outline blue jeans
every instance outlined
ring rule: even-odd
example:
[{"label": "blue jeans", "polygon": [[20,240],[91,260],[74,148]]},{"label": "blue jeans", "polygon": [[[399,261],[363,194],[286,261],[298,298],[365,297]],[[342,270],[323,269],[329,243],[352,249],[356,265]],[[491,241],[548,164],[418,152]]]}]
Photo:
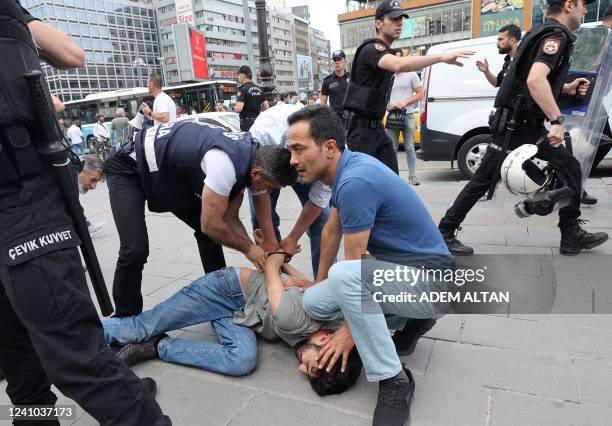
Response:
[{"label": "blue jeans", "polygon": [[[311,259],[313,271],[313,276],[317,276],[320,253],[321,232],[330,214],[330,210],[327,206],[322,211],[316,220],[312,224],[306,232],[310,239],[311,253]],[[281,190],[275,190],[270,193],[272,208],[272,220],[276,237],[278,241],[282,240],[280,232],[278,228],[280,224],[280,218],[276,212],[276,207]],[[301,203],[303,207],[309,199],[308,196],[311,186],[298,183],[291,185]],[[259,228],[258,221],[255,212],[251,193],[249,191],[249,200],[250,204],[251,218],[253,229]]]},{"label": "blue jeans", "polygon": [[85,149],[84,147],[84,143],[83,142],[76,144],[72,144],[72,148],[74,152],[78,155],[80,155],[84,154]]},{"label": "blue jeans", "polygon": [[403,291],[418,295],[428,290],[424,284],[419,282],[412,286],[405,283],[388,282],[380,286],[374,286],[371,274],[374,269],[395,269],[396,264],[368,259],[363,261],[359,260],[337,262],[330,268],[328,279],[309,288],[304,294],[303,303],[304,309],[309,316],[320,321],[338,320],[344,317],[350,329],[369,381],[380,381],[394,376],[400,372],[402,367],[388,329],[402,328],[406,318],[437,318],[441,316],[439,310],[429,303],[377,303],[373,298],[374,292],[380,292],[385,295],[396,295]]},{"label": "blue jeans", "polygon": [[226,268],[207,274],[184,287],[173,296],[149,310],[133,317],[112,318],[102,319],[106,344],[116,343],[121,344],[141,342],[162,333],[210,321],[220,343],[172,338],[165,338],[160,341],[158,347],[159,356],[164,361],[201,368],[226,375],[239,376],[251,373],[257,366],[257,342],[255,332],[250,328],[234,324],[233,320],[234,312],[244,309],[245,302],[238,277],[234,268]]},{"label": "blue jeans", "polygon": [[402,130],[404,140],[404,144],[409,172],[413,175],[416,171],[416,154],[414,144],[414,133],[416,126],[414,113],[406,114],[406,122],[403,129],[386,129],[388,134],[392,141],[395,151],[398,152],[399,142],[399,134]]}]

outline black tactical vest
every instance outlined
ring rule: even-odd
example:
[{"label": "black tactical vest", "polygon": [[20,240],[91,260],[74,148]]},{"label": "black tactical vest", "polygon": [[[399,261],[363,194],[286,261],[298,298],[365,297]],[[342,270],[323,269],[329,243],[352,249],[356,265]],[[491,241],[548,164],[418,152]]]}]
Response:
[{"label": "black tactical vest", "polygon": [[358,84],[355,80],[357,76],[357,63],[360,53],[366,45],[373,43],[384,43],[380,40],[375,38],[366,40],[358,48],[355,54],[350,75],[350,79],[345,96],[342,109],[347,109],[358,114],[382,120],[385,114],[390,94],[391,85],[394,74],[392,72],[380,69],[379,72],[384,73],[384,78],[380,87],[369,87]]},{"label": "black tactical vest", "polygon": [[503,80],[496,97],[494,107],[513,109],[518,95],[522,95],[525,99],[521,115],[529,116],[530,118],[545,117],[544,113],[533,99],[529,91],[526,80],[526,75],[524,81],[517,75],[518,69],[524,69],[524,64],[532,63],[537,54],[540,43],[547,38],[562,33],[566,34],[567,42],[558,67],[551,71],[550,81],[553,95],[558,100],[571,64],[571,55],[575,38],[566,28],[557,21],[549,19],[542,23],[533,27],[523,38],[515,56]]},{"label": "black tactical vest", "polygon": [[221,128],[215,128],[187,122],[176,122],[144,129],[136,136],[135,147],[137,158],[137,170],[145,191],[149,210],[157,212],[196,210],[200,209],[205,176],[201,168],[201,163],[207,151],[217,147],[227,153],[235,168],[237,180],[230,194],[231,200],[250,183],[250,168],[258,143],[251,139],[250,133],[230,133]]}]

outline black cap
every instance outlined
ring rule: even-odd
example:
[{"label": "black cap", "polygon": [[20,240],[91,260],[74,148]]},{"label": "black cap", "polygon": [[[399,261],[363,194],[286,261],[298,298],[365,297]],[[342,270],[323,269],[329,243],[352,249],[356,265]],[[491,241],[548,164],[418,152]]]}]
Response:
[{"label": "black cap", "polygon": [[249,66],[245,65],[244,65],[240,67],[238,71],[239,74],[244,74],[248,76],[252,76],[252,72]]},{"label": "black cap", "polygon": [[[546,0],[546,2],[549,7],[552,6],[562,3],[563,3],[567,0]],[[597,0],[584,0],[584,5],[592,3]]]},{"label": "black cap", "polygon": [[346,57],[345,53],[341,50],[337,50],[332,53],[332,59],[334,60],[341,59],[345,59]]},{"label": "black cap", "polygon": [[392,19],[402,16],[405,18],[409,17],[405,10],[402,9],[399,0],[383,0],[379,5],[376,10],[375,20],[382,20],[386,16]]}]

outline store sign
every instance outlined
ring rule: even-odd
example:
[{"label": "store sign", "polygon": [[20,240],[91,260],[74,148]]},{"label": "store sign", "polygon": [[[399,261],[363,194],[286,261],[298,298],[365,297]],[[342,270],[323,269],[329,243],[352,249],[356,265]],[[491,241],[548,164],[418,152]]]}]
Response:
[{"label": "store sign", "polygon": [[522,28],[524,7],[524,0],[481,0],[480,5],[480,37],[496,35],[501,27],[512,23]]},{"label": "store sign", "polygon": [[208,65],[207,65],[205,41],[204,35],[191,28],[189,29],[191,50],[193,64],[194,78],[209,79]]},{"label": "store sign", "polygon": [[193,12],[192,0],[175,0],[175,7],[177,15],[177,24],[193,24],[194,19]]}]

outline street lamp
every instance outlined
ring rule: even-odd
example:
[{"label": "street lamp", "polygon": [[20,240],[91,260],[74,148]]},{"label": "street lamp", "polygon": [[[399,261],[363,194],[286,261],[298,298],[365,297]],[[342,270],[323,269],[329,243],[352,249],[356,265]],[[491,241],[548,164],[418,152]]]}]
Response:
[{"label": "street lamp", "polygon": [[161,66],[163,79],[163,85],[169,85],[168,80],[167,82],[165,67],[165,62],[166,58],[162,56],[155,58],[160,62]]},{"label": "street lamp", "polygon": [[266,13],[266,0],[255,0],[256,8],[258,32],[258,36],[260,56],[259,60],[260,64],[260,77],[262,89],[269,103],[273,104],[276,96],[275,87],[272,76],[273,74],[273,70],[269,54]]}]

